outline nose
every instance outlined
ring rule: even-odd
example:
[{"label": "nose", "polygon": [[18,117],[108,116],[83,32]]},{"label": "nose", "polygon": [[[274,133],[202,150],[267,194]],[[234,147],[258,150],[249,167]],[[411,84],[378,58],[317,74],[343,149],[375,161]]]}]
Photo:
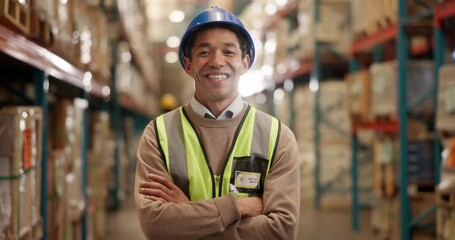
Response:
[{"label": "nose", "polygon": [[209,62],[211,67],[213,67],[218,68],[223,66],[224,64],[224,56],[222,52],[220,51],[215,51],[211,56],[210,60]]}]

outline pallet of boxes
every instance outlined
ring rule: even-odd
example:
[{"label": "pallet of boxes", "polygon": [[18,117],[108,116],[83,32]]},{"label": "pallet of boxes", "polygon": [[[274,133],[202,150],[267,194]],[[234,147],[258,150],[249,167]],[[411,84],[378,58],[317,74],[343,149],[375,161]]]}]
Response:
[{"label": "pallet of boxes", "polygon": [[436,126],[443,144],[443,157],[441,167],[441,176],[435,192],[437,208],[437,238],[443,240],[455,239],[455,124],[455,65],[446,65],[440,68],[439,76],[440,76],[438,92],[438,104]]},{"label": "pallet of boxes", "polygon": [[[368,68],[350,74],[347,78],[350,114],[354,124],[360,126],[366,123],[374,123],[373,126],[388,126],[399,121],[398,116],[398,91],[397,86],[398,76],[396,60],[379,63],[374,63]],[[431,122],[434,118],[434,102],[431,97],[418,102],[413,107],[408,109],[408,135],[407,170],[409,186],[405,186],[409,191],[411,214],[415,216],[434,204],[434,181],[435,177],[434,146],[431,132],[426,121]],[[399,149],[398,132],[379,127],[374,129],[373,147],[374,177],[374,190],[375,196],[372,205],[372,227],[382,239],[396,239],[399,235],[399,200],[398,196],[399,180],[398,168],[399,164]],[[412,105],[416,98],[433,88],[433,66],[431,61],[409,61],[407,68],[407,78],[408,86],[406,90],[407,105]],[[413,237],[427,237],[433,233],[422,231],[413,231]],[[424,222],[430,224],[435,219],[427,218]],[[361,133],[361,128],[357,130],[357,134]]]},{"label": "pallet of boxes", "polygon": [[53,106],[51,114],[49,126],[49,131],[52,138],[49,139],[48,178],[48,204],[47,208],[48,212],[48,230],[49,239],[81,239],[82,228],[82,221],[87,205],[84,195],[82,185],[82,180],[83,172],[82,165],[83,117],[84,106],[83,100],[77,99],[61,99]]},{"label": "pallet of boxes", "polygon": [[42,132],[42,116],[41,109],[37,107],[15,106],[0,108],[0,239],[16,239],[33,240],[42,238],[42,218],[40,212],[41,194]]}]

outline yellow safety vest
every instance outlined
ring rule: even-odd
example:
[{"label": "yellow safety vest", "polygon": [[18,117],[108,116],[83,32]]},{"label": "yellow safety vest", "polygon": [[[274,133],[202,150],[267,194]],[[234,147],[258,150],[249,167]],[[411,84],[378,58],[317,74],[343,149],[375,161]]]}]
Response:
[{"label": "yellow safety vest", "polygon": [[238,127],[231,147],[226,157],[221,176],[214,175],[199,136],[185,111],[182,107],[157,117],[154,124],[158,143],[166,165],[169,175],[174,183],[193,201],[215,198],[232,192],[240,196],[262,196],[265,178],[268,173],[276,151],[280,130],[280,124],[277,119],[249,106]]}]

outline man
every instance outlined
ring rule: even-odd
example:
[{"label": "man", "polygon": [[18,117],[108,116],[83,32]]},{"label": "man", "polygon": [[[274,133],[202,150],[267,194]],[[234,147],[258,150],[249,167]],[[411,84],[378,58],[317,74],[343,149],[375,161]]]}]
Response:
[{"label": "man", "polygon": [[138,148],[138,158],[135,182],[135,199],[142,229],[147,239],[296,239],[299,217],[300,189],[298,151],[294,135],[289,128],[282,124],[275,118],[251,107],[239,97],[238,87],[240,76],[248,70],[254,60],[255,55],[253,42],[250,35],[235,15],[217,7],[213,7],[202,12],[191,21],[182,39],[179,49],[180,62],[186,73],[194,79],[195,87],[194,96],[187,105],[159,116],[146,127]]}]

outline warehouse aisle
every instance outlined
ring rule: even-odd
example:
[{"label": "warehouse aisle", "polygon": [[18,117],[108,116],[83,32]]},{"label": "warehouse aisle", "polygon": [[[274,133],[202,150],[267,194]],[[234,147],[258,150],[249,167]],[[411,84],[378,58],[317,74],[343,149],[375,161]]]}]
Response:
[{"label": "warehouse aisle", "polygon": [[146,240],[140,228],[138,218],[136,212],[132,195],[128,195],[122,204],[121,209],[107,214],[107,220],[106,239],[113,240],[123,240],[127,239],[138,240]]},{"label": "warehouse aisle", "polygon": [[[368,212],[361,212],[361,231],[357,233],[351,232],[351,216],[349,210],[320,210],[318,211],[313,208],[312,204],[303,202],[301,209],[301,218],[299,230],[298,240],[324,240],[331,239],[356,240],[375,239],[369,226],[370,217]],[[121,209],[115,212],[108,213],[107,226],[107,235],[106,239],[115,240],[122,240],[126,239],[143,240],[145,239],[140,229],[133,200],[131,196],[126,198]]]},{"label": "warehouse aisle", "polygon": [[370,216],[369,211],[361,211],[360,220],[360,227],[361,231],[357,232],[353,232],[351,229],[351,213],[349,209],[325,209],[317,210],[313,208],[313,204],[309,202],[302,202],[298,237],[297,240],[326,240],[330,239],[351,240],[357,240],[376,239],[370,226]]}]

